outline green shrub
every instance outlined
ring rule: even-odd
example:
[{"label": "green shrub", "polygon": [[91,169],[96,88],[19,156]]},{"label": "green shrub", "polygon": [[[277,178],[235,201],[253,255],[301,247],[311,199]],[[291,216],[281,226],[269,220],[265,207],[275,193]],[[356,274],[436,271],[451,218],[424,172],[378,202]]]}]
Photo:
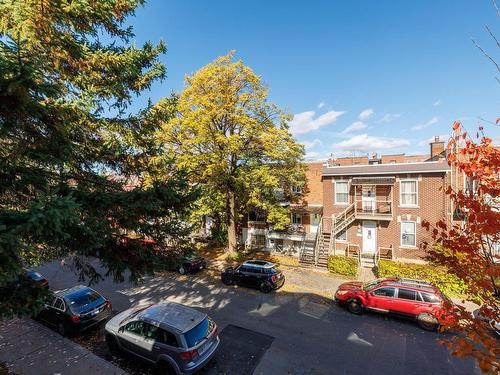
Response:
[{"label": "green shrub", "polygon": [[343,256],[330,256],[328,260],[328,270],[333,273],[346,276],[356,276],[358,271],[358,264],[356,259]]},{"label": "green shrub", "polygon": [[451,296],[462,296],[466,291],[466,287],[462,280],[453,274],[448,272],[445,267],[429,264],[418,264],[404,263],[385,260],[380,260],[378,265],[377,274],[378,277],[389,277],[396,276],[400,277],[425,280],[437,286],[444,294]]}]

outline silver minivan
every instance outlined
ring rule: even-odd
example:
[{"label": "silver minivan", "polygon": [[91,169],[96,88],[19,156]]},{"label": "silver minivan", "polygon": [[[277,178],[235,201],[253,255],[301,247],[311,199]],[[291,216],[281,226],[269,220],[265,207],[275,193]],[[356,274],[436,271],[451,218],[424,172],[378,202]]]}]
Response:
[{"label": "silver minivan", "polygon": [[156,304],[129,309],[117,315],[108,322],[105,327],[107,344],[111,353],[116,354],[122,350],[128,352],[156,365],[162,374],[191,374],[202,368],[214,355],[220,342],[215,322],[206,314],[192,308],[174,302],[164,302]]}]

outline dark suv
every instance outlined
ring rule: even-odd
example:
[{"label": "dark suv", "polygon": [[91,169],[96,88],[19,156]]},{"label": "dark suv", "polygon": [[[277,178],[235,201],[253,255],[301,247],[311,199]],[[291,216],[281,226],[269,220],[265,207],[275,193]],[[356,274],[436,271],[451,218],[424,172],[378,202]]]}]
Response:
[{"label": "dark suv", "polygon": [[224,284],[229,285],[235,284],[250,287],[257,288],[266,293],[279,288],[285,283],[285,278],[282,272],[278,269],[274,263],[258,260],[253,260],[245,262],[236,268],[230,267],[221,273],[221,279]]}]

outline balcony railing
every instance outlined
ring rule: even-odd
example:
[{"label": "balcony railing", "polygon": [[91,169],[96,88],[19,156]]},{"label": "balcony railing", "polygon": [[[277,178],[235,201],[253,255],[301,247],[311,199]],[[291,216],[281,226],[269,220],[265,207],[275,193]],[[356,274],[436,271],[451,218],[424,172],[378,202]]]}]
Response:
[{"label": "balcony railing", "polygon": [[393,210],[391,201],[381,200],[356,200],[356,215],[379,217],[392,217]]},{"label": "balcony railing", "polygon": [[298,235],[303,236],[306,234],[304,226],[300,224],[290,224],[285,227],[285,229],[277,229],[271,228],[269,231],[269,235],[272,237],[277,237],[289,235]]}]

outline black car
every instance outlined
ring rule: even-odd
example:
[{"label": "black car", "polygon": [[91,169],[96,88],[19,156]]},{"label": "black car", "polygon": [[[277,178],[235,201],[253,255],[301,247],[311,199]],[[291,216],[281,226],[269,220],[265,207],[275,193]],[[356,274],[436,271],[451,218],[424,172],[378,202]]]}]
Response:
[{"label": "black car", "polygon": [[195,253],[189,253],[180,260],[178,266],[177,264],[176,270],[181,274],[190,273],[203,270],[206,266],[206,262],[204,258],[200,256]]},{"label": "black car", "polygon": [[60,291],[55,293],[54,298],[50,303],[46,304],[45,309],[41,311],[37,318],[42,321],[55,328],[63,336],[83,331],[109,318],[112,313],[112,307],[111,302],[89,287],[80,285],[72,288]]},{"label": "black car", "polygon": [[34,281],[38,283],[43,287],[47,289],[49,288],[49,285],[48,280],[39,273],[33,270],[25,270],[24,275],[25,273],[25,276]]},{"label": "black car", "polygon": [[284,284],[285,278],[282,272],[278,269],[274,263],[258,260],[253,260],[245,262],[236,268],[230,267],[221,273],[221,279],[224,284],[229,285],[235,284],[259,289],[263,292],[266,293],[279,288]]}]

